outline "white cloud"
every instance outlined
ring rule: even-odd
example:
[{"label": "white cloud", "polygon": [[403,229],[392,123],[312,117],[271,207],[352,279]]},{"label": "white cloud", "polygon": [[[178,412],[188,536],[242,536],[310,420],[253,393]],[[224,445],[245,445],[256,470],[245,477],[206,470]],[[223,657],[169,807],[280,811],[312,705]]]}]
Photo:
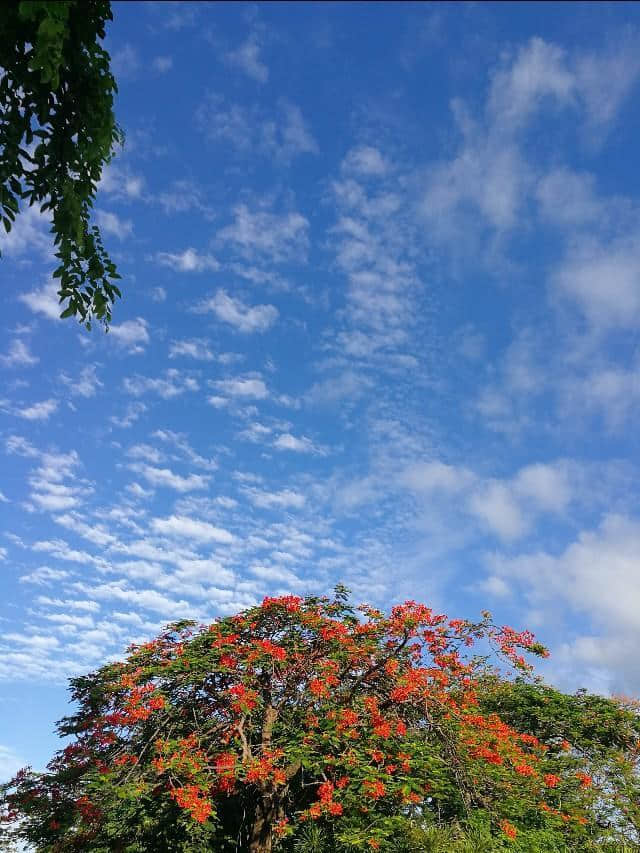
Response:
[{"label": "white cloud", "polygon": [[53,585],[69,577],[69,572],[63,570],[42,566],[20,577],[20,583],[32,583],[38,585]]},{"label": "white cloud", "polygon": [[57,638],[49,636],[45,636],[36,634],[28,634],[8,633],[3,636],[4,641],[12,642],[32,648],[35,650],[41,649],[45,649],[51,646],[57,646],[59,642]]},{"label": "white cloud", "polygon": [[136,459],[141,459],[154,464],[158,464],[164,460],[164,454],[159,451],[158,449],[146,444],[137,444],[130,447],[126,452],[129,457]]},{"label": "white cloud", "polygon": [[622,670],[629,662],[624,662],[624,637],[636,636],[640,628],[640,527],[637,521],[622,515],[611,514],[605,516],[597,530],[585,530],[557,556],[541,550],[511,558],[495,554],[491,561],[492,574],[507,583],[517,582],[533,606],[542,607],[550,614],[570,608],[583,616],[588,616],[594,625],[600,627],[609,638],[618,640],[618,653],[611,656],[607,663]]},{"label": "white cloud", "polygon": [[6,453],[35,458],[39,456],[39,451],[26,439],[23,436],[11,435],[5,440]]},{"label": "white cloud", "polygon": [[589,124],[596,128],[612,124],[621,106],[640,77],[640,60],[637,39],[634,35],[628,33],[617,43],[610,44],[607,49],[598,54],[587,54],[578,57],[575,70],[577,84],[586,109]]},{"label": "white cloud", "polygon": [[58,320],[65,306],[61,306],[57,292],[59,288],[56,280],[50,280],[43,288],[21,294],[18,297],[32,312],[44,314],[48,319]]},{"label": "white cloud", "polygon": [[213,296],[199,304],[196,310],[200,312],[211,311],[218,319],[231,325],[239,331],[245,333],[264,332],[275,322],[278,316],[278,310],[270,304],[249,306],[238,299],[231,296],[223,289],[219,289]]},{"label": "white cloud", "polygon": [[355,173],[359,175],[378,177],[386,175],[391,168],[389,163],[379,149],[368,145],[364,145],[351,149],[348,153],[343,163],[343,167],[346,171]]},{"label": "white cloud", "polygon": [[275,263],[279,262],[297,260],[302,262],[306,261],[309,242],[308,237],[309,222],[303,215],[297,212],[278,214],[265,210],[250,211],[246,204],[239,204],[234,209],[234,222],[218,231],[217,237],[220,243],[232,245],[244,258],[251,259],[263,257]]},{"label": "white cloud", "polygon": [[260,125],[257,115],[252,111],[246,109],[237,104],[226,105],[224,99],[221,95],[211,93],[204,100],[197,112],[198,122],[202,129],[212,141],[221,141],[231,143],[237,151],[248,152],[255,144],[254,137],[257,129]]},{"label": "white cloud", "polygon": [[198,5],[186,5],[180,0],[168,0],[160,6],[156,8],[160,16],[160,22],[163,27],[169,30],[175,31],[179,31],[195,24],[201,10]]},{"label": "white cloud", "polygon": [[137,401],[128,404],[126,408],[125,413],[121,416],[111,416],[109,420],[116,426],[122,428],[128,428],[132,426],[147,409],[147,407],[144,403]]},{"label": "white cloud", "polygon": [[608,240],[602,243],[590,236],[578,240],[571,246],[563,260],[552,274],[551,284],[559,295],[570,298],[575,301],[592,326],[597,329],[627,328],[636,327],[640,321],[640,251],[637,233],[615,241]]},{"label": "white cloud", "polygon": [[140,396],[146,393],[155,393],[164,399],[170,399],[186,392],[199,390],[199,384],[196,379],[174,368],[170,368],[165,373],[164,377],[151,378],[137,375],[123,379],[123,387],[126,392],[135,396]]},{"label": "white cloud", "polygon": [[416,259],[420,253],[414,236],[415,218],[414,213],[409,214],[409,200],[404,197],[402,182],[395,180],[381,187],[370,188],[369,182],[359,181],[343,171],[342,177],[331,184],[338,211],[338,219],[330,231],[337,269],[347,278],[345,326],[335,338],[334,347],[337,358],[349,357],[349,361],[375,362],[376,366],[385,370],[415,366],[415,362],[398,361],[407,357],[411,330],[420,314],[418,303],[424,290],[416,269]]},{"label": "white cloud", "polygon": [[414,463],[400,475],[400,481],[412,490],[418,492],[442,491],[453,494],[468,489],[475,481],[474,475],[465,468],[445,464],[438,461]]},{"label": "white cloud", "polygon": [[128,588],[120,583],[114,582],[107,584],[101,584],[86,590],[95,597],[101,599],[128,602],[137,608],[141,608],[161,613],[165,619],[192,618],[194,611],[193,605],[182,599],[172,599],[155,590],[147,589],[140,590]]},{"label": "white cloud", "polygon": [[205,521],[173,515],[165,519],[152,519],[152,526],[155,532],[163,535],[197,541],[202,543],[213,542],[224,544],[230,544],[235,538],[229,531],[215,526]]},{"label": "white cloud", "polygon": [[271,435],[272,431],[272,428],[258,422],[252,422],[243,430],[237,436],[243,440],[247,440],[253,443],[262,443],[266,437]]},{"label": "white cloud", "polygon": [[229,399],[227,398],[216,395],[212,395],[207,398],[208,403],[216,408],[222,408],[226,407],[229,403]]},{"label": "white cloud", "polygon": [[[160,205],[166,215],[191,211],[196,211],[209,220],[215,217],[215,213],[201,185],[189,179],[176,179],[171,181],[168,188],[154,194],[149,200],[155,206]],[[209,254],[201,255],[195,249],[191,248],[181,253],[161,253],[155,256],[156,261],[179,271],[199,271],[207,269],[218,269],[219,265],[215,258]]]},{"label": "white cloud", "polygon": [[161,287],[157,287],[152,290],[151,295],[154,302],[160,303],[164,303],[167,298],[167,294],[165,289]]},{"label": "white cloud", "polygon": [[[484,223],[499,231],[512,227],[516,222],[526,189],[531,179],[530,168],[523,160],[516,146],[508,140],[481,137],[467,139],[457,158],[430,168],[422,208],[423,214],[428,224],[430,236],[444,242],[456,241],[459,234],[465,231],[468,237],[475,236],[478,226]],[[474,208],[482,215],[481,221],[474,224],[467,211]]]},{"label": "white cloud", "polygon": [[272,492],[261,490],[254,488],[243,488],[250,501],[256,506],[264,509],[279,508],[302,508],[305,504],[306,500],[304,495],[293,490],[287,489]]},{"label": "white cloud", "polygon": [[69,600],[53,599],[47,596],[40,595],[36,600],[38,604],[48,606],[63,607],[66,609],[86,611],[95,613],[100,611],[100,605],[96,602],[89,600]]},{"label": "white cloud", "polygon": [[169,358],[172,359],[179,357],[187,357],[202,361],[213,361],[214,355],[208,345],[208,341],[201,339],[187,339],[189,340],[172,341],[169,350]]},{"label": "white cloud", "polygon": [[508,583],[503,578],[496,575],[490,575],[483,580],[477,585],[478,589],[482,591],[490,596],[498,598],[507,598],[511,593],[511,589]]},{"label": "white cloud", "polygon": [[305,586],[305,581],[302,581],[295,573],[288,569],[277,566],[255,565],[248,569],[252,575],[264,581],[280,584],[285,584],[288,589],[299,589]]},{"label": "white cloud", "polygon": [[92,565],[102,570],[108,567],[107,562],[100,557],[96,557],[85,551],[71,548],[66,541],[59,539],[53,540],[44,540],[33,543],[32,549],[37,552],[44,552],[49,554],[56,559],[79,564]]},{"label": "white cloud", "polygon": [[587,173],[578,173],[566,168],[556,168],[544,175],[539,181],[535,190],[535,195],[540,207],[540,215],[546,221],[563,226],[582,225],[594,222],[602,213],[601,206],[595,196],[594,177]]},{"label": "white cloud", "polygon": [[202,469],[212,471],[219,467],[215,459],[205,457],[195,451],[189,444],[184,435],[166,429],[154,431],[153,437],[170,444],[195,466]]},{"label": "white cloud", "polygon": [[142,176],[133,174],[128,170],[111,163],[104,168],[98,186],[98,190],[112,196],[117,199],[134,200],[142,198],[144,186],[144,179]]},{"label": "white cloud", "polygon": [[171,56],[158,56],[153,59],[152,64],[152,68],[159,73],[165,73],[170,70],[173,66],[173,60]]},{"label": "white cloud", "polygon": [[595,366],[585,372],[583,376],[577,377],[572,376],[560,383],[561,408],[571,416],[586,411],[599,413],[609,428],[615,430],[621,428],[627,419],[633,417],[640,404],[640,366],[636,360],[625,366],[607,365]]},{"label": "white cloud", "polygon": [[246,107],[235,103],[229,105],[221,95],[211,93],[204,100],[197,112],[198,123],[209,139],[216,143],[229,143],[237,156],[260,155],[287,165],[296,157],[303,154],[317,154],[320,149],[305,120],[299,107],[286,99],[279,99],[276,113],[259,106]]},{"label": "white cloud", "polygon": [[471,497],[469,506],[472,513],[487,524],[492,531],[505,540],[510,540],[518,538],[528,530],[528,522],[508,486],[502,483],[494,481],[488,484],[484,489]]},{"label": "white cloud", "polygon": [[132,77],[136,75],[140,67],[140,60],[137,51],[132,45],[127,43],[117,50],[113,51],[111,55],[111,68],[112,72],[117,79]]},{"label": "white cloud", "polygon": [[211,385],[227,396],[240,398],[259,399],[266,399],[269,395],[268,390],[263,380],[256,377],[239,377],[232,379],[215,381]]},{"label": "white cloud", "polygon": [[80,462],[78,455],[74,450],[68,453],[40,453],[40,464],[31,473],[28,480],[31,490],[29,498],[32,505],[43,511],[56,512],[70,509],[76,506],[82,501],[83,497],[92,491],[91,485],[84,480],[77,478],[76,471]]},{"label": "white cloud", "polygon": [[130,236],[133,232],[133,223],[129,220],[124,220],[119,217],[113,212],[97,211],[95,215],[98,226],[107,234],[115,236],[121,241]]},{"label": "white cloud", "polygon": [[7,355],[0,355],[0,363],[6,367],[15,367],[19,366],[26,367],[32,366],[39,362],[39,358],[30,352],[29,345],[20,339],[16,339],[11,342]]},{"label": "white cloud", "polygon": [[110,326],[108,335],[114,338],[122,348],[131,354],[140,354],[144,352],[144,347],[148,344],[150,339],[148,331],[148,325],[145,319],[139,317],[134,320],[128,320],[116,325]]},{"label": "white cloud", "polygon": [[9,503],[9,499],[0,491],[0,503]]},{"label": "white cloud", "polygon": [[46,511],[60,511],[70,509],[77,505],[78,501],[70,488],[67,493],[54,493],[50,492],[40,493],[35,493],[31,495],[31,500],[38,505],[39,508]]},{"label": "white cloud", "polygon": [[268,80],[269,70],[267,66],[260,58],[260,45],[256,33],[252,34],[235,50],[230,51],[225,54],[226,61],[231,65],[238,68],[246,74],[250,78],[260,83],[264,83]]},{"label": "white cloud", "polygon": [[70,392],[73,396],[80,396],[86,398],[94,397],[98,388],[103,387],[103,383],[98,378],[96,374],[97,366],[96,364],[84,366],[76,379],[72,378],[63,373],[60,376],[61,381],[69,388]]},{"label": "white cloud", "polygon": [[94,521],[90,525],[83,521],[80,513],[67,513],[55,516],[55,522],[71,531],[75,534],[84,538],[101,548],[107,546],[115,545],[118,541],[116,537],[112,534],[102,525]]},{"label": "white cloud", "polygon": [[18,416],[28,420],[46,420],[58,409],[58,401],[51,398],[50,399],[39,402],[15,411]]},{"label": "white cloud", "polygon": [[[484,261],[499,269],[501,245],[495,242],[517,226],[522,227],[529,200],[537,195],[543,206],[543,213],[549,215],[550,203],[561,190],[557,180],[539,181],[540,165],[524,153],[525,133],[540,112],[552,117],[553,109],[571,117],[574,124],[585,132],[589,143],[611,123],[621,104],[640,74],[637,46],[630,38],[608,51],[569,54],[561,48],[540,38],[533,38],[513,55],[506,54],[493,76],[484,112],[474,118],[461,100],[452,100],[453,115],[461,135],[461,143],[453,157],[431,167],[427,174],[422,212],[428,225],[430,238],[447,244],[458,255],[463,254],[469,259],[484,256]],[[575,177],[562,190],[561,202],[550,215],[553,219],[567,224],[587,221],[594,213],[585,181]],[[606,83],[614,68],[618,74],[613,93]],[[458,240],[461,233],[465,233],[465,241]]]},{"label": "white cloud", "polygon": [[516,493],[530,499],[542,510],[559,513],[563,511],[571,499],[572,495],[569,479],[568,472],[564,466],[543,464],[538,463],[526,466],[520,470],[514,479],[513,484]]},{"label": "white cloud", "polygon": [[16,218],[9,233],[5,232],[4,225],[0,231],[0,250],[3,256],[14,257],[37,254],[53,260],[53,242],[49,232],[51,223],[50,213],[41,214],[38,205],[25,207]]},{"label": "white cloud", "polygon": [[288,162],[296,156],[306,153],[315,154],[319,152],[318,144],[309,129],[298,106],[286,100],[281,100],[279,106],[283,119],[264,123],[262,127],[263,139],[263,144],[267,151],[272,151],[278,159]]},{"label": "white cloud", "polygon": [[128,492],[129,492],[137,498],[146,499],[154,495],[153,489],[144,489],[139,483],[134,482],[128,484],[126,488]]},{"label": "white cloud", "polygon": [[151,465],[139,463],[133,463],[128,467],[133,471],[141,476],[154,487],[166,487],[182,493],[207,488],[209,477],[203,475],[191,474],[187,476],[182,476],[166,468],[159,468]]},{"label": "white cloud", "polygon": [[[436,461],[415,462],[400,472],[398,482],[417,496],[424,495],[430,507],[433,503],[433,494],[437,492],[439,502],[448,499],[447,510],[470,517],[504,541],[513,541],[527,534],[542,514],[562,515],[575,496],[571,479],[581,476],[577,466],[570,466],[563,460],[552,463],[533,463],[519,469],[513,476],[502,479],[484,477],[462,466],[451,465]],[[366,498],[375,484],[363,482]]]},{"label": "white cloud", "polygon": [[275,440],[273,445],[276,449],[286,451],[292,451],[298,453],[319,453],[322,451],[315,446],[312,440],[304,436],[297,437],[289,433],[281,433]]},{"label": "white cloud", "polygon": [[218,270],[220,266],[219,262],[210,254],[199,254],[196,249],[190,247],[179,253],[158,252],[154,257],[158,263],[179,272],[200,272],[208,270]]},{"label": "white cloud", "polygon": [[333,404],[343,401],[354,401],[360,398],[373,384],[371,379],[363,374],[359,374],[351,370],[347,370],[340,374],[326,379],[313,384],[305,396],[311,403],[322,404]]},{"label": "white cloud", "polygon": [[576,85],[575,76],[567,69],[565,52],[557,46],[536,37],[530,40],[526,46],[521,47],[514,62],[496,73],[492,82],[487,108],[493,119],[506,129],[514,130],[522,126],[533,111],[539,107],[546,97],[560,103],[568,103],[573,98]]}]

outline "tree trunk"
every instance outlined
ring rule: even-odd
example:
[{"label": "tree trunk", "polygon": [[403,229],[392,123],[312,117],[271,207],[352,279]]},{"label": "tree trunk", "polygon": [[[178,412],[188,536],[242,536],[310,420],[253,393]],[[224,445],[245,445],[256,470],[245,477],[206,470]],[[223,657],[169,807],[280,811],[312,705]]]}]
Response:
[{"label": "tree trunk", "polygon": [[[253,823],[251,827],[249,842],[249,853],[271,853],[272,847],[272,835],[273,823],[277,818],[278,812],[277,797],[270,786],[264,786],[261,790],[257,800]],[[268,689],[265,695],[265,709],[261,735],[261,749],[263,754],[270,749],[274,725],[278,715],[277,711],[271,704],[271,698]]]},{"label": "tree trunk", "polygon": [[249,842],[249,853],[271,853],[272,847],[272,826],[274,814],[274,805],[271,798],[264,797],[257,801],[253,823],[251,827]]}]

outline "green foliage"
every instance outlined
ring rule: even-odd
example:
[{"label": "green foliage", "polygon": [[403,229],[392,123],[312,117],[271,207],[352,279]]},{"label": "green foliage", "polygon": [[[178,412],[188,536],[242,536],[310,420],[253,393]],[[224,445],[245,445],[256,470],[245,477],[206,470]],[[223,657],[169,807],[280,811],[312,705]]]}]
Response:
[{"label": "green foliage", "polygon": [[8,233],[20,210],[20,200],[39,205],[41,212],[50,211],[58,266],[53,275],[59,279],[62,317],[75,316],[89,328],[94,317],[108,326],[115,298],[121,295],[115,283],[120,277],[103,245],[98,227],[89,222],[102,167],[112,159],[116,145],[123,142],[123,133],[114,120],[113,102],[117,87],[110,70],[110,57],[98,41],[105,37],[105,23],[113,18],[109,0],[59,0],[53,3],[36,0],[5,0],[0,17],[0,204],[3,226]]},{"label": "green foliage", "polygon": [[[380,848],[380,853],[638,853],[639,845],[629,841],[615,840],[611,841],[583,838],[580,842],[573,844],[553,830],[545,829],[520,833],[514,841],[493,834],[487,815],[479,810],[472,813],[466,822],[453,822],[449,824],[433,824],[402,819],[398,821],[396,838]],[[329,831],[317,825],[310,825],[298,834],[292,844],[279,846],[278,853],[285,850],[289,853],[354,853],[354,848],[340,843]]]},{"label": "green foliage", "polygon": [[[640,717],[637,704],[589,694],[583,689],[570,696],[544,684],[518,679],[512,682],[486,677],[480,692],[480,705],[485,712],[496,713],[506,722],[519,730],[531,733],[547,744],[548,749],[541,772],[554,775],[563,780],[580,772],[594,779],[597,785],[607,795],[593,798],[592,808],[599,826],[616,831],[623,838],[635,838],[640,830],[640,779],[637,772],[638,757],[640,753]],[[560,782],[555,790],[556,798],[570,808],[576,794]]]}]

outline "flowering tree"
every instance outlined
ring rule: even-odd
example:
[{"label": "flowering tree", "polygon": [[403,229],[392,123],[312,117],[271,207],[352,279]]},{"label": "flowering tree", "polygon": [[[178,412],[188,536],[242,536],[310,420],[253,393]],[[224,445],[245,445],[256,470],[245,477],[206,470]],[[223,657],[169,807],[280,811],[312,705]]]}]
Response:
[{"label": "flowering tree", "polygon": [[[356,614],[340,586],[334,598],[265,598],[262,605],[204,627],[179,622],[151,642],[130,649],[127,659],[72,682],[78,713],[60,722],[60,734],[74,738],[41,774],[23,770],[6,788],[4,824],[7,838],[12,832],[42,851],[243,850],[258,853],[287,848],[305,826],[317,825],[332,838],[332,849],[386,849],[411,818],[464,819],[480,811],[501,843],[515,842],[519,833],[556,832],[569,843],[584,837],[589,825],[590,778],[578,774],[562,785],[575,792],[570,812],[554,796],[559,780],[544,769],[546,745],[533,734],[519,730],[479,705],[478,686],[491,670],[487,654],[493,648],[511,668],[528,673],[523,653],[547,655],[530,633],[495,626],[487,613],[479,623],[449,618],[413,601],[393,608],[389,616],[364,604]],[[484,655],[470,653],[479,642]]]}]

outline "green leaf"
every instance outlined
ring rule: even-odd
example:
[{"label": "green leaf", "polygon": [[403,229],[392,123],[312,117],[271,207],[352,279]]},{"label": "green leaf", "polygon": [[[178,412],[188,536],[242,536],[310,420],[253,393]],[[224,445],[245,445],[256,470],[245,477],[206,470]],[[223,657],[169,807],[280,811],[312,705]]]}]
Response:
[{"label": "green leaf", "polygon": [[[76,292],[73,314],[82,313],[85,321],[90,319],[93,299],[85,310],[82,293],[92,279],[110,281],[115,271],[96,231],[96,244],[86,245],[88,219],[103,168],[109,162],[122,138],[113,110],[116,85],[110,70],[110,57],[100,43],[105,36],[105,23],[112,19],[110,0],[93,0],[89,3],[66,0],[51,2],[44,0],[8,0],[0,14],[0,54],[3,73],[0,82],[0,154],[3,184],[0,199],[4,229],[8,232],[11,223],[20,212],[18,197],[40,206],[41,212],[51,211],[53,243],[64,250],[57,255]],[[102,312],[104,324],[108,323],[115,294],[105,289],[108,305]],[[83,263],[93,259],[98,248],[99,255],[89,271]],[[32,155],[25,146],[31,147],[34,139],[40,141]],[[33,166],[26,171],[20,157]]]}]

